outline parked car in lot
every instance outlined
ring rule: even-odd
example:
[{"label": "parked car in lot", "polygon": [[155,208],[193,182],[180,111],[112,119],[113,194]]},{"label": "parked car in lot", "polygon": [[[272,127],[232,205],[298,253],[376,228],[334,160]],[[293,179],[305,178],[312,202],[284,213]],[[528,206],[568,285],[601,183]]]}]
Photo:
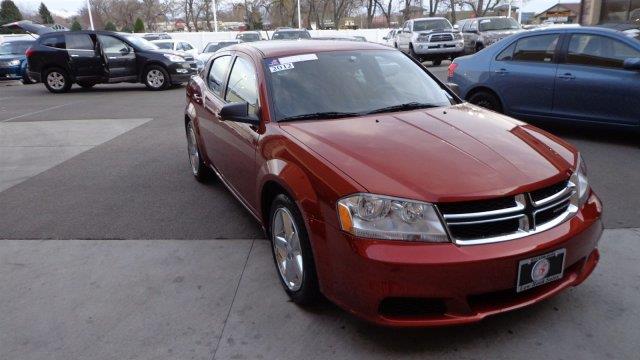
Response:
[{"label": "parked car in lot", "polygon": [[384,43],[384,44],[388,46],[397,48],[396,37],[397,34],[400,29],[392,29],[383,37]]},{"label": "parked car in lot", "polygon": [[542,30],[534,30],[516,35],[476,54],[456,59],[449,68],[449,82],[457,84],[460,96],[475,104],[516,117],[533,120],[576,121],[639,126],[640,122],[640,109],[638,105],[640,97],[640,32],[626,32],[594,27],[554,28]]},{"label": "parked car in lot", "polygon": [[263,40],[261,33],[258,31],[246,31],[239,33],[236,35],[236,39],[241,41],[244,42],[250,42]]},{"label": "parked car in lot", "polygon": [[142,36],[142,37],[147,40],[150,41],[157,40],[172,39],[170,35],[166,33],[148,33]]},{"label": "parked car in lot", "polygon": [[144,83],[150,90],[163,90],[174,84],[178,84],[188,81],[189,77],[196,73],[196,64],[193,58],[187,55],[170,50],[162,50],[150,42],[134,35],[102,31],[81,31],[77,32],[49,32],[42,35],[27,52],[30,76],[35,79],[42,80],[47,89],[55,94],[68,91],[74,82],[87,89],[99,83],[138,82]]},{"label": "parked car in lot", "polygon": [[15,79],[20,80],[25,84],[30,84],[34,82],[29,76],[27,69],[27,59],[25,54],[26,50],[35,42],[32,40],[20,40],[14,41],[0,43],[0,79]]},{"label": "parked car in lot", "polygon": [[461,29],[464,39],[464,51],[469,54],[477,52],[508,36],[524,31],[518,22],[512,18],[504,17],[481,17],[483,18],[470,19],[464,22]]},{"label": "parked car in lot", "polygon": [[433,17],[431,18],[422,18],[410,20],[405,23],[402,29],[398,31],[396,38],[396,44],[398,49],[409,54],[413,57],[421,61],[432,61],[435,66],[440,65],[442,60],[455,58],[463,53],[463,44],[462,35],[459,31],[454,30],[450,22],[444,18]]},{"label": "parked car in lot", "polygon": [[190,56],[195,57],[199,54],[198,49],[192,44],[186,41],[180,40],[168,40],[165,39],[161,40],[154,40],[150,42],[154,44],[160,49],[168,50],[172,50],[178,52],[183,52],[190,55]]},{"label": "parked car in lot", "polygon": [[279,29],[274,32],[271,37],[271,40],[289,40],[306,39],[310,39],[311,37],[310,33],[306,29],[302,29],[282,28],[284,29]]},{"label": "parked car in lot", "polygon": [[199,71],[216,51],[225,47],[237,44],[241,42],[240,40],[225,40],[221,41],[211,42],[206,45],[202,53],[196,56],[196,60]]},{"label": "parked car in lot", "polygon": [[307,40],[302,42],[270,41],[235,45],[218,51],[199,76],[193,76],[188,85],[184,119],[191,172],[201,182],[214,173],[261,224],[271,242],[276,271],[286,293],[297,304],[309,304],[321,293],[347,311],[379,324],[398,326],[451,325],[478,321],[487,316],[527,306],[584,281],[599,262],[598,241],[602,232],[601,203],[589,187],[585,163],[575,148],[556,137],[530,125],[463,102],[415,60],[386,46],[364,42]]}]

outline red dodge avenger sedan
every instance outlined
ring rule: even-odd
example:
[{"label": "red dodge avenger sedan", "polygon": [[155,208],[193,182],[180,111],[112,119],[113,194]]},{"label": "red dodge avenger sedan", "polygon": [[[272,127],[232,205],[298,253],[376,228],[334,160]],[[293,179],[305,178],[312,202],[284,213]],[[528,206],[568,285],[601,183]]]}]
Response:
[{"label": "red dodge avenger sedan", "polygon": [[535,303],[585,281],[599,261],[597,245],[602,232],[601,203],[589,186],[584,162],[576,149],[551,134],[516,120],[463,102],[423,67],[397,50],[370,43],[311,41],[298,42],[258,42],[235,45],[216,53],[199,76],[193,77],[188,86],[185,122],[191,170],[199,181],[215,174],[260,223],[271,241],[278,276],[288,296],[298,304],[309,304],[322,294],[346,310],[374,323],[395,326],[430,326],[468,323]]}]

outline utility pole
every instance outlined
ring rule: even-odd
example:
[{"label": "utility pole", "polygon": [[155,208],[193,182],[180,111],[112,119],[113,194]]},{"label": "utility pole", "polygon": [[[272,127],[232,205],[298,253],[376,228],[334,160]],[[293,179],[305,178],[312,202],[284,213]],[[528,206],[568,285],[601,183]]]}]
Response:
[{"label": "utility pole", "polygon": [[301,29],[301,16],[300,1],[302,0],[298,0],[297,4],[297,8],[298,24],[298,28]]},{"label": "utility pole", "polygon": [[90,23],[90,28],[91,30],[95,30],[94,28],[94,24],[93,22],[91,8],[90,2],[91,1],[87,0],[86,1],[88,12]]},{"label": "utility pole", "polygon": [[218,32],[217,15],[217,1],[215,0],[213,0],[213,9],[214,27],[214,31],[217,32]]}]

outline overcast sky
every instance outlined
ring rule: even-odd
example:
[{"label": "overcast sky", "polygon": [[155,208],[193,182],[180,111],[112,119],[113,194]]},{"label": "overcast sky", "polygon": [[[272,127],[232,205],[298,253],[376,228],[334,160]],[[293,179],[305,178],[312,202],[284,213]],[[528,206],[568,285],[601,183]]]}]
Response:
[{"label": "overcast sky", "polygon": [[[60,15],[70,15],[77,12],[77,10],[85,4],[87,0],[13,0],[20,8],[26,8],[37,9],[41,1],[52,11],[57,13]],[[538,12],[543,11],[557,3],[558,3],[558,0],[525,0],[524,11],[531,12]],[[576,3],[581,1],[579,0],[560,0],[560,2],[569,3]],[[519,0],[513,0],[515,5],[519,5]]]}]

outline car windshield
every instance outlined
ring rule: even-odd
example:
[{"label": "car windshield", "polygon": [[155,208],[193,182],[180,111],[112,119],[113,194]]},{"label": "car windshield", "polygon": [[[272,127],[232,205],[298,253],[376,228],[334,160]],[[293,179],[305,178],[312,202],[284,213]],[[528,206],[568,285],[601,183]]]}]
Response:
[{"label": "car windshield", "polygon": [[448,20],[444,19],[434,19],[430,20],[422,20],[414,21],[413,31],[424,31],[433,30],[450,29],[453,27]]},{"label": "car windshield", "polygon": [[282,32],[277,32],[273,34],[273,39],[283,39],[287,40],[296,39],[308,39],[312,36],[306,31],[280,31]]},{"label": "car windshield", "polygon": [[6,43],[0,44],[0,55],[24,55],[27,49],[29,48],[30,44],[28,43],[16,43],[8,42]]},{"label": "car windshield", "polygon": [[260,36],[257,34],[252,33],[248,34],[240,34],[239,38],[245,41],[249,40],[251,41],[255,41],[260,40]]},{"label": "car windshield", "polygon": [[488,19],[484,19],[480,20],[479,25],[479,30],[482,31],[507,30],[514,29],[520,29],[520,26],[517,21],[511,18],[492,18]]},{"label": "car windshield", "polygon": [[203,52],[204,53],[212,53],[220,49],[237,43],[233,42],[220,42],[218,43],[212,43],[207,45]]},{"label": "car windshield", "polygon": [[160,49],[167,49],[172,50],[173,48],[173,43],[169,42],[159,42],[157,43],[152,43],[155,45]]},{"label": "car windshield", "polygon": [[158,49],[158,45],[157,47],[156,44],[152,43],[149,41],[140,37],[133,35],[128,35],[123,37],[127,40],[132,44],[142,50],[151,50]]},{"label": "car windshield", "polygon": [[452,105],[456,101],[434,80],[421,68],[400,52],[388,50],[370,50],[366,51],[334,51],[266,59],[265,63],[271,97],[273,100],[276,120],[317,115],[318,118],[333,116],[343,114],[365,114],[375,112],[383,112],[392,107],[402,107],[396,110]]}]

